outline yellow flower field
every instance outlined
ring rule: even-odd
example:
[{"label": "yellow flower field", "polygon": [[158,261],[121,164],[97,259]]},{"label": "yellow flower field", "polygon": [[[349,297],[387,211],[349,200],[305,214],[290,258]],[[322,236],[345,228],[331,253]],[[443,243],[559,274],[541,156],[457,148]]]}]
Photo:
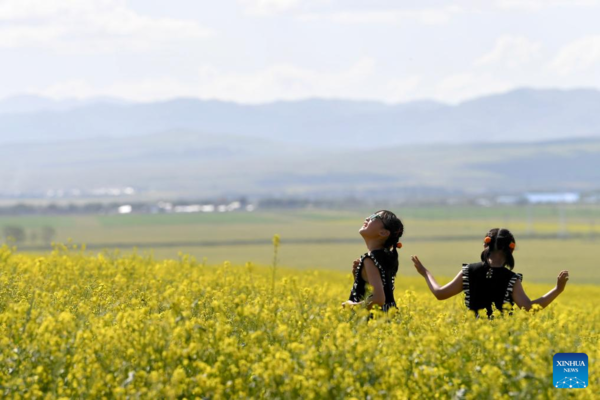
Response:
[{"label": "yellow flower field", "polygon": [[[83,250],[57,246],[51,254],[38,256],[15,253],[7,246],[0,248],[0,395],[7,398],[276,398],[453,398],[457,399],[506,398],[595,398],[600,391],[599,355],[600,286],[570,286],[550,307],[540,312],[515,311],[513,316],[477,320],[465,310],[460,298],[440,303],[427,291],[423,280],[398,276],[396,294],[398,309],[386,315],[376,312],[371,320],[366,309],[344,310],[340,305],[348,296],[352,282],[350,272],[307,271],[251,265],[207,265],[183,255],[177,260],[157,261],[148,256],[103,253],[92,256]],[[552,388],[552,356],[558,352],[583,352],[589,354],[589,388],[574,390]],[[530,295],[541,294],[551,287],[523,282]]]}]

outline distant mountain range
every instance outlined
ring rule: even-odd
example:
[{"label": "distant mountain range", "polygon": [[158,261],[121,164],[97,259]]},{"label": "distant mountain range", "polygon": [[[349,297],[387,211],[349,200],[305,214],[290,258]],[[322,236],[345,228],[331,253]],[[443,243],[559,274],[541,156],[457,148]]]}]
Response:
[{"label": "distant mountain range", "polygon": [[0,145],[0,179],[3,183],[0,194],[24,194],[42,196],[48,191],[88,192],[101,188],[132,187],[143,196],[214,198],[220,196],[300,197],[327,198],[338,197],[380,198],[423,197],[491,193],[506,194],[530,191],[591,191],[600,189],[600,139],[523,143],[387,146],[376,149],[327,151],[319,147],[295,146],[268,140],[226,135],[209,135],[191,132],[170,131],[165,133],[132,138],[92,139],[44,144]]},{"label": "distant mountain range", "polygon": [[399,105],[335,100],[311,100],[250,106],[223,102],[182,99],[159,103],[131,104],[113,99],[55,102],[32,97],[0,101],[0,195],[24,193],[41,195],[49,190],[69,190],[84,191],[104,187],[133,187],[141,193],[176,196],[206,196],[233,195],[330,197],[343,196],[375,197],[436,195],[474,193],[507,193],[536,190],[600,190],[600,92],[593,90],[562,91],[522,89],[502,95],[489,96],[453,106],[430,102],[418,102]]},{"label": "distant mountain range", "polygon": [[0,103],[0,143],[40,143],[106,137],[132,137],[176,130],[184,130],[214,134],[225,134],[274,140],[291,144],[307,144],[345,149],[402,145],[444,143],[529,142],[570,138],[600,138],[600,91],[584,89],[570,91],[521,89],[509,93],[478,98],[455,106],[432,102],[416,102],[394,105],[372,102],[332,100],[311,100],[253,105],[185,99],[143,104],[131,104],[112,99],[98,99],[81,102],[66,101],[53,103],[45,99],[26,98],[6,99]]}]

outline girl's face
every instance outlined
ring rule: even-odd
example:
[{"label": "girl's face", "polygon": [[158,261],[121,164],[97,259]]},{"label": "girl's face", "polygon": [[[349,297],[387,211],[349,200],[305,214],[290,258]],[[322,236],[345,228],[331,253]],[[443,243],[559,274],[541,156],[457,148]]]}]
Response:
[{"label": "girl's face", "polygon": [[378,214],[373,214],[366,218],[362,226],[359,230],[359,234],[365,238],[374,238],[378,237],[385,238],[389,235],[389,231],[385,227],[381,218],[381,216],[378,212]]}]

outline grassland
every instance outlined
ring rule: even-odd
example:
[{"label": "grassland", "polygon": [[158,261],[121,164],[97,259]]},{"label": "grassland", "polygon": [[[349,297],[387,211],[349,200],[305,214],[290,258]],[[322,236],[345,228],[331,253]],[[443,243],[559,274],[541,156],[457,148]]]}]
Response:
[{"label": "grassland", "polygon": [[[176,258],[180,252],[190,254],[201,260],[205,257],[209,263],[219,263],[226,260],[240,264],[249,261],[264,264],[271,263],[271,237],[276,233],[281,235],[280,263],[288,267],[319,269],[348,270],[352,260],[364,252],[364,246],[357,232],[363,218],[374,210],[309,210],[259,211],[250,213],[177,214],[33,217],[0,217],[0,226],[19,225],[32,232],[44,226],[53,226],[58,234],[53,241],[63,243],[86,244],[91,253],[104,249],[118,249],[124,253],[131,253],[135,247],[139,254],[152,254],[156,259]],[[409,254],[418,254],[430,269],[438,275],[449,277],[455,275],[462,263],[477,260],[480,252],[482,235],[491,227],[504,226],[514,231],[518,242],[517,269],[525,275],[526,281],[551,283],[560,269],[570,269],[573,282],[600,284],[600,273],[596,261],[600,255],[600,207],[589,205],[558,208],[550,206],[529,207],[523,206],[489,208],[483,207],[398,207],[394,209],[405,221],[404,248],[400,251],[401,275],[414,276],[409,259]],[[18,245],[22,251],[44,253],[50,249],[50,245],[28,241]]]}]

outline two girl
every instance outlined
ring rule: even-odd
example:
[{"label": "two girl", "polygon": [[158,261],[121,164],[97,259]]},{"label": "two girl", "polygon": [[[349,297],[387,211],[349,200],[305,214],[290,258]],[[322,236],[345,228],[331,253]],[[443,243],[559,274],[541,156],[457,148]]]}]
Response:
[{"label": "two girl", "polygon": [[[418,273],[424,277],[430,290],[438,300],[444,300],[465,291],[465,306],[477,314],[478,310],[485,309],[489,318],[493,312],[492,304],[500,311],[508,304],[530,310],[535,303],[543,308],[550,304],[564,289],[569,278],[568,271],[561,271],[557,279],[556,287],[538,299],[530,300],[522,286],[523,276],[512,271],[515,264],[513,253],[517,242],[509,230],[496,228],[489,231],[484,239],[480,263],[464,264],[462,269],[450,283],[440,286],[432,275],[423,265],[417,256],[412,256],[412,260]],[[404,227],[400,219],[390,211],[382,210],[366,218],[359,232],[369,250],[354,262],[353,272],[355,278],[349,300],[342,304],[346,307],[364,303],[369,309],[376,305],[380,306],[384,311],[396,306],[393,294],[395,277],[398,270],[398,249],[402,246],[399,241],[404,231]],[[365,299],[365,283],[370,283],[373,289],[372,295]]]}]

